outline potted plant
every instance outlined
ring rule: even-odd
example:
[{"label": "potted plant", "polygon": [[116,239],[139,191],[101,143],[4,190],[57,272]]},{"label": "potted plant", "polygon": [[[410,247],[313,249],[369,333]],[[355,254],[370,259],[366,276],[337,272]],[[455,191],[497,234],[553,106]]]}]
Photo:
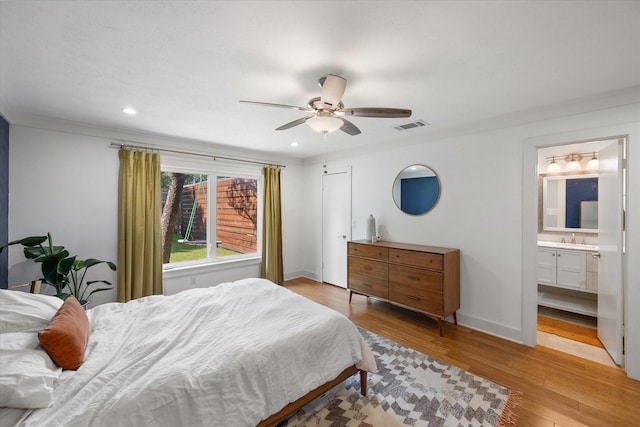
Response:
[{"label": "potted plant", "polygon": [[92,285],[101,284],[112,286],[111,282],[104,280],[93,280],[84,282],[85,276],[89,268],[99,264],[106,264],[112,271],[116,271],[116,266],[113,262],[99,260],[91,258],[84,260],[79,260],[76,255],[70,256],[69,252],[62,246],[54,246],[52,240],[51,233],[46,236],[32,236],[10,242],[4,246],[0,247],[0,253],[6,247],[16,244],[21,244],[24,248],[24,256],[29,259],[42,264],[41,269],[43,277],[39,279],[44,283],[54,287],[56,291],[56,296],[63,300],[72,295],[83,305],[87,303],[90,296],[97,292],[105,291],[111,289],[107,287],[92,288]]}]

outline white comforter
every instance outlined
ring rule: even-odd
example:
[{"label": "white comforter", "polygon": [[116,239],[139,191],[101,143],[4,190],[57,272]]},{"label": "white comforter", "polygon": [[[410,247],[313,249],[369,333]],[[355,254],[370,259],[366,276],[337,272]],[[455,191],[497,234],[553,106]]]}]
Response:
[{"label": "white comforter", "polygon": [[77,372],[65,371],[55,385],[54,404],[51,408],[27,411],[19,426],[252,426],[313,389],[333,378],[349,366],[375,371],[375,360],[355,326],[342,315],[263,279],[246,279],[209,288],[189,290],[176,295],[147,297],[124,304],[112,303],[89,310],[91,332],[84,363]]}]

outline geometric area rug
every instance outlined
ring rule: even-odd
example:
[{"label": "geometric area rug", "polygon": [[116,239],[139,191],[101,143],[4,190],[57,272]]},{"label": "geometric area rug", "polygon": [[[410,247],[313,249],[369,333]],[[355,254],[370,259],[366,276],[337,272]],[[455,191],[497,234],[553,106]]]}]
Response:
[{"label": "geometric area rug", "polygon": [[503,426],[516,423],[512,411],[517,404],[520,394],[487,380],[360,328],[361,333],[375,356],[378,368],[378,373],[369,373],[367,396],[361,396],[359,375],[354,375],[296,413],[288,421],[279,425],[289,427],[344,427],[441,426]]}]

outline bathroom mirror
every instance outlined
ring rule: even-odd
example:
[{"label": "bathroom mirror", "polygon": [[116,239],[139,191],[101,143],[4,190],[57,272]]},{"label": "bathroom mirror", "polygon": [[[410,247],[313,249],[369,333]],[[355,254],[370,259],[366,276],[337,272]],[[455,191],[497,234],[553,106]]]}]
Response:
[{"label": "bathroom mirror", "polygon": [[394,182],[392,192],[393,198],[396,205],[400,210],[410,215],[421,215],[426,213],[433,209],[438,202],[441,192],[441,186],[440,181],[436,173],[431,169],[424,165],[417,164],[406,167],[398,174]]},{"label": "bathroom mirror", "polygon": [[598,233],[598,220],[597,216],[598,210],[598,175],[593,173],[586,173],[582,174],[540,174],[539,179],[539,232],[573,232]]}]

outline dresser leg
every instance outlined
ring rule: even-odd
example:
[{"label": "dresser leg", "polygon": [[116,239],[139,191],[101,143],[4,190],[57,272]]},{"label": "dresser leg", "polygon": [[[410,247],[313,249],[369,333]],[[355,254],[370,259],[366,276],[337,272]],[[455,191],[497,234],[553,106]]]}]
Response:
[{"label": "dresser leg", "polygon": [[353,293],[350,291],[349,292],[349,304],[351,304],[352,298]]},{"label": "dresser leg", "polygon": [[457,314],[454,310],[453,314],[454,322],[456,326],[458,325],[457,318]]},{"label": "dresser leg", "polygon": [[443,337],[443,334],[442,319],[440,318],[437,319],[438,323],[440,337]]}]

